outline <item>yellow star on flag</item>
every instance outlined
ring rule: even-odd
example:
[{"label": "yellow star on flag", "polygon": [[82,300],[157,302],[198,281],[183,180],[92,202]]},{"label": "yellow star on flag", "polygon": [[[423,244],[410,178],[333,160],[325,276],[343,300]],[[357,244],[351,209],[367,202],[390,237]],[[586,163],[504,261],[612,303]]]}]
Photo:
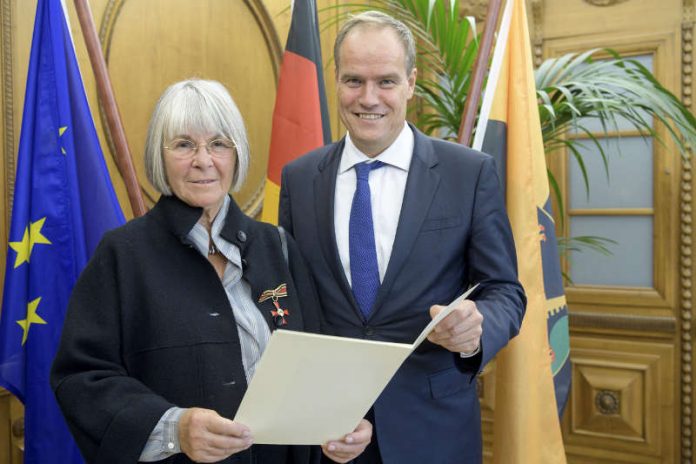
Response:
[{"label": "yellow star on flag", "polygon": [[29,227],[25,228],[22,240],[17,242],[9,242],[9,245],[17,254],[15,261],[14,268],[18,267],[25,262],[29,262],[34,245],[39,244],[52,244],[46,237],[42,235],[41,230],[47,217],[44,217],[35,222],[31,223]]},{"label": "yellow star on flag", "polygon": [[20,325],[24,331],[22,341],[22,345],[24,345],[27,339],[29,331],[31,324],[47,324],[47,322],[40,317],[36,312],[39,304],[41,300],[41,297],[39,297],[30,302],[27,306],[27,315],[26,319],[15,321]]}]

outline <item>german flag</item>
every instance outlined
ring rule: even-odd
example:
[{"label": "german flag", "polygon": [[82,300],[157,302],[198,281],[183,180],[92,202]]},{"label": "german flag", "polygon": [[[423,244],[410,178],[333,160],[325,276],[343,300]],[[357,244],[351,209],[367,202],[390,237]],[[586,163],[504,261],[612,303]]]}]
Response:
[{"label": "german flag", "polygon": [[316,5],[315,0],[294,0],[291,24],[281,67],[273,118],[271,141],[262,215],[261,219],[266,222],[277,223],[281,173],[284,165],[303,154],[330,142],[331,137],[324,84]]},{"label": "german flag", "polygon": [[508,0],[503,16],[473,147],[493,155],[504,173],[507,208],[516,244],[520,280],[526,291],[528,302],[520,333],[496,358],[496,379],[493,463],[521,463],[557,464],[566,462],[559,419],[566,401],[570,380],[568,324],[568,312],[563,289],[553,218],[551,213],[549,186],[538,110],[527,19],[524,0]]}]

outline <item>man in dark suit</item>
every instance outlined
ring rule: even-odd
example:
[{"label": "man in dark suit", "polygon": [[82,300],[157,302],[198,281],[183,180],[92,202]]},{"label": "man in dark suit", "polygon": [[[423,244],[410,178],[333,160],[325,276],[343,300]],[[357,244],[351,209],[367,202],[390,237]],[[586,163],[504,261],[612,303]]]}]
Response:
[{"label": "man in dark suit", "polygon": [[327,325],[336,335],[411,344],[428,321],[471,285],[480,284],[471,300],[464,301],[438,325],[427,341],[407,359],[367,415],[374,424],[374,440],[357,463],[472,463],[481,461],[480,411],[474,378],[488,361],[518,333],[525,309],[525,295],[518,281],[515,249],[493,159],[463,146],[428,137],[405,121],[408,100],[413,96],[416,78],[414,37],[405,25],[383,13],[369,12],[355,16],[345,24],[337,36],[334,52],[340,116],[349,132],[343,140],[314,151],[287,165],[282,174],[280,222],[294,237],[315,279]]}]

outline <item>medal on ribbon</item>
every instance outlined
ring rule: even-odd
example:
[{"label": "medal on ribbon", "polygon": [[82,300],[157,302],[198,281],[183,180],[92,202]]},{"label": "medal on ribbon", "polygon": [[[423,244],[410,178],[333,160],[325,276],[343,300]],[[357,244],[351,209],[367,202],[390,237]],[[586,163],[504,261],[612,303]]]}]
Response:
[{"label": "medal on ribbon", "polygon": [[287,283],[283,283],[274,289],[265,290],[259,298],[258,302],[261,303],[269,299],[271,299],[274,306],[275,306],[275,310],[270,310],[276,327],[287,325],[286,317],[289,316],[289,310],[281,308],[278,299],[287,296]]}]

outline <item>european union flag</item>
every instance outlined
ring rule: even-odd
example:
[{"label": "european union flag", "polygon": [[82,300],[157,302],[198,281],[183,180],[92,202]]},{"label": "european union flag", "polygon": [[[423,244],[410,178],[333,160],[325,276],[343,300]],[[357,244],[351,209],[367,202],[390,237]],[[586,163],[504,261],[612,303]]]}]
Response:
[{"label": "european union flag", "polygon": [[32,43],[20,140],[0,327],[0,385],[18,397],[25,405],[25,464],[82,462],[80,454],[70,435],[49,384],[49,370],[58,345],[69,296],[75,282],[104,232],[123,223],[124,218],[112,187],[88,106],[61,0],[38,0]]}]

